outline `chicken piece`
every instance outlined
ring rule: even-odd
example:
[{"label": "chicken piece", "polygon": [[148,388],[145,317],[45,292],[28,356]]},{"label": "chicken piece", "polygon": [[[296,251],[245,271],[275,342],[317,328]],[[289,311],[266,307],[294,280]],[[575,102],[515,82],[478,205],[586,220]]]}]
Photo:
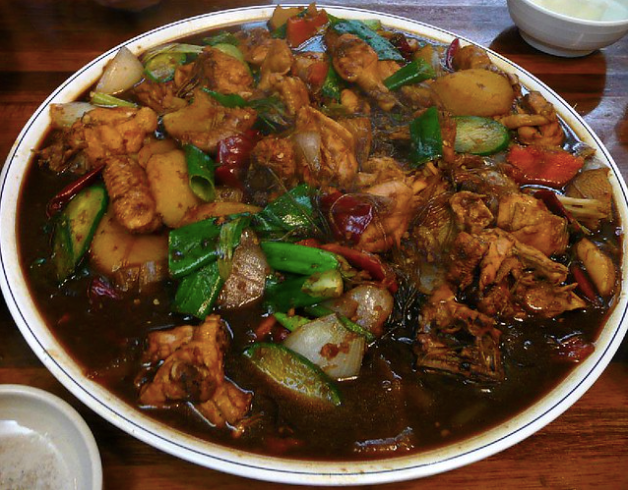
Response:
[{"label": "chicken piece", "polygon": [[273,41],[271,34],[268,29],[259,27],[251,29],[240,30],[234,34],[240,41],[238,47],[242,53],[246,62],[254,66],[260,67],[266,58]]},{"label": "chicken piece", "polygon": [[180,347],[190,342],[193,338],[195,326],[187,325],[183,325],[172,329],[152,331],[147,338],[147,346],[142,356],[142,363],[154,364],[167,358],[171,355]]},{"label": "chicken piece", "polygon": [[184,144],[190,143],[207,152],[215,152],[219,141],[230,136],[243,133],[252,127],[256,119],[256,112],[250,108],[227,108],[219,104],[208,94],[201,90],[196,90],[191,104],[180,110],[167,114],[163,118],[163,123],[167,133]]},{"label": "chicken piece", "polygon": [[462,290],[468,287],[472,283],[475,278],[475,271],[480,262],[488,250],[488,243],[475,236],[465,232],[461,232],[456,236],[449,254],[449,266],[446,278]]},{"label": "chicken piece", "polygon": [[302,172],[307,183],[320,187],[333,183],[342,189],[350,188],[354,181],[358,168],[358,163],[355,156],[355,142],[352,134],[340,124],[310,106],[305,106],[298,113],[296,124],[296,133],[312,132],[320,135],[320,151],[319,158],[304,162]]},{"label": "chicken piece", "polygon": [[294,59],[292,52],[286,41],[281,39],[273,39],[270,45],[266,56],[260,68],[260,80],[257,87],[261,90],[267,91],[272,88],[273,75],[285,75],[290,72]]},{"label": "chicken piece", "polygon": [[126,155],[137,153],[141,148],[145,137],[157,130],[157,115],[152,109],[145,107],[139,109],[122,107],[114,108],[97,108],[88,112],[79,120],[74,123],[69,132],[67,143],[74,151],[82,150],[87,157],[92,168],[96,167],[106,158],[111,155]]},{"label": "chicken piece", "polygon": [[566,220],[550,212],[542,201],[531,196],[521,193],[513,193],[502,197],[499,202],[499,210],[497,216],[497,227],[512,233],[517,239],[525,244],[535,247],[548,256],[563,253],[566,249],[569,237]]},{"label": "chicken piece", "polygon": [[[251,154],[252,170],[256,177],[259,173],[257,169],[264,169],[264,171],[269,171],[282,182],[285,187],[289,189],[298,184],[299,178],[294,146],[291,140],[287,138],[282,138],[272,135],[260,140],[256,145]],[[265,184],[262,184],[265,189],[276,185],[276,182],[261,175],[259,180],[255,178],[247,179],[257,187],[258,180]]]},{"label": "chicken piece", "polygon": [[[463,304],[457,302],[454,294],[449,285],[445,284],[436,289],[422,310],[414,349],[417,356],[416,366],[424,370],[461,375],[471,380],[500,381],[505,377],[499,344],[501,333],[495,326],[492,318]],[[466,335],[456,335],[459,331]]]},{"label": "chicken piece", "polygon": [[149,233],[156,230],[162,223],[157,213],[155,201],[151,193],[149,183],[144,169],[133,159],[127,156],[112,156],[107,159],[103,173],[103,177],[117,222],[129,231],[135,233]]},{"label": "chicken piece", "polygon": [[477,309],[484,314],[493,317],[519,319],[525,318],[527,314],[521,305],[517,303],[515,297],[512,293],[510,288],[506,280],[494,285],[484,292],[477,304]]},{"label": "chicken piece", "polygon": [[383,252],[394,246],[399,246],[403,235],[408,231],[410,220],[414,213],[412,204],[414,195],[413,189],[403,181],[391,181],[365,188],[365,193],[377,197],[376,218],[365,228],[355,248],[370,252]]},{"label": "chicken piece", "polygon": [[512,178],[507,175],[498,168],[491,167],[487,167],[483,164],[472,169],[468,163],[463,166],[456,166],[453,171],[455,183],[459,185],[461,190],[468,191],[485,196],[484,201],[490,211],[495,215],[498,211],[500,198],[504,195],[519,192],[519,188]]},{"label": "chicken piece", "polygon": [[285,107],[287,114],[294,117],[301,108],[310,104],[309,93],[306,85],[300,78],[278,75],[271,75],[269,78],[272,91],[279,96]]},{"label": "chicken piece", "polygon": [[236,58],[218,49],[211,47],[206,47],[195,63],[202,68],[202,72],[203,84],[210,89],[223,94],[239,94],[246,98],[251,92],[253,84],[253,78],[247,65]]},{"label": "chicken piece", "polygon": [[297,77],[306,84],[310,92],[313,93],[320,91],[323,82],[317,76],[313,77],[312,75],[323,65],[328,66],[329,61],[326,53],[320,52],[298,52],[294,54],[294,60],[292,65],[290,75]]},{"label": "chicken piece", "polygon": [[340,96],[340,100],[341,104],[349,113],[354,114],[363,114],[367,115],[371,113],[371,108],[367,100],[360,96],[350,89],[342,89]]},{"label": "chicken piece", "polygon": [[416,110],[428,108],[437,105],[437,100],[431,86],[434,80],[427,80],[418,84],[405,85],[400,88],[400,97],[404,105]]},{"label": "chicken piece", "polygon": [[374,98],[383,110],[388,111],[398,104],[396,97],[384,85],[377,54],[370,46],[356,36],[349,34],[343,34],[332,44],[332,55],[333,65],[340,77],[349,82],[355,83],[368,95]]},{"label": "chicken piece", "polygon": [[577,285],[575,284],[563,286],[559,286],[545,282],[534,282],[531,286],[522,281],[516,287],[514,294],[525,309],[527,311],[535,316],[543,318],[553,318],[567,311],[586,308],[588,306],[586,302],[576,295],[573,290]]},{"label": "chicken piece", "polygon": [[360,166],[363,166],[369,157],[371,151],[372,141],[372,127],[371,120],[367,117],[353,117],[351,118],[342,118],[338,120],[339,123],[351,132],[354,138],[356,158]]},{"label": "chicken piece", "polygon": [[485,196],[467,191],[461,191],[450,197],[450,204],[455,216],[458,228],[473,234],[478,233],[483,229],[489,226],[494,221],[494,216],[485,204],[484,201]]},{"label": "chicken piece", "polygon": [[482,49],[474,45],[467,45],[455,51],[453,58],[453,67],[455,71],[470,69],[490,69],[493,65],[485,50]]},{"label": "chicken piece", "polygon": [[[162,360],[153,379],[140,388],[139,402],[142,406],[165,407],[174,402],[186,401],[191,403],[216,427],[223,428],[228,423],[233,425],[246,416],[250,406],[252,395],[241,390],[224,376],[224,357],[229,341],[226,327],[218,315],[209,315],[199,327],[193,327],[191,339],[186,330],[175,330],[170,336],[177,345],[173,345],[168,348],[164,344],[170,339],[165,331],[149,333],[148,338],[149,352],[144,356],[152,361]],[[167,357],[159,359],[162,354]]]},{"label": "chicken piece", "polygon": [[564,143],[565,138],[565,134],[554,108],[539,92],[533,91],[524,96],[520,101],[516,109],[518,113],[499,119],[503,124],[510,129],[517,129],[518,136],[520,142],[527,145],[532,144],[551,147],[560,146]]},{"label": "chicken piece", "polygon": [[544,279],[554,284],[560,284],[566,280],[568,273],[568,268],[562,264],[552,260],[535,247],[527,245],[519,241],[515,241],[514,250],[515,254],[525,267],[533,269],[536,276]]},{"label": "chicken piece", "polygon": [[173,80],[166,82],[157,82],[152,80],[147,77],[139,84],[132,89],[135,95],[142,105],[149,107],[157,113],[161,115],[181,109],[187,105],[186,96],[188,95],[184,89],[190,82],[193,74],[194,64],[180,65],[175,71],[175,75]]},{"label": "chicken piece", "polygon": [[396,180],[402,181],[407,179],[407,175],[396,160],[391,157],[382,156],[380,157],[372,157],[365,161],[362,166],[362,171],[357,174],[357,185],[358,189],[364,189],[380,183]]}]

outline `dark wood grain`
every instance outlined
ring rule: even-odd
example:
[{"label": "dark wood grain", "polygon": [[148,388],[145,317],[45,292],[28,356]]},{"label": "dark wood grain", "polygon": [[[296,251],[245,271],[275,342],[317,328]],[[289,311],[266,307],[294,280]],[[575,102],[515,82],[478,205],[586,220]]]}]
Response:
[{"label": "dark wood grain", "polygon": [[[0,113],[3,121],[0,136],[0,162],[4,160],[24,124],[43,100],[72,73],[104,51],[140,33],[167,23],[202,13],[243,6],[276,3],[239,0],[165,0],[159,5],[139,13],[122,12],[106,8],[87,0],[4,0],[0,5]],[[424,488],[436,489],[455,488],[479,489],[490,488],[615,489],[628,488],[628,344],[625,340],[612,362],[596,383],[573,407],[551,424],[519,444],[499,454],[469,466],[429,478],[379,487],[404,490]],[[525,44],[512,23],[503,0],[464,0],[456,3],[446,0],[342,0],[325,4],[358,7],[407,17],[441,27],[490,47],[526,69],[546,83],[578,111],[599,136],[624,174],[628,177],[628,37],[608,48],[582,59],[561,59],[542,54]],[[93,431],[101,451],[106,489],[276,489],[282,485],[253,481],[206,469],[165,454],[127,435],[89,410],[63,387],[40,363],[21,336],[2,300],[0,306],[0,383],[21,383],[45,389],[66,399],[82,414]]]}]

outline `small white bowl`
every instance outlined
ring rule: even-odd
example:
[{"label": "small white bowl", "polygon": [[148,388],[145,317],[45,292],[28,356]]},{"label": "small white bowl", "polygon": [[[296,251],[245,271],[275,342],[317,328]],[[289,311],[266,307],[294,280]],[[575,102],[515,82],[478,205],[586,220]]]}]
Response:
[{"label": "small white bowl", "polygon": [[521,35],[527,43],[539,50],[549,54],[564,57],[574,57],[585,56],[598,49],[611,45],[623,37],[628,31],[628,18],[611,21],[598,21],[581,19],[561,14],[547,9],[534,3],[530,0],[507,0],[508,7],[511,18],[518,27]]},{"label": "small white bowl", "polygon": [[102,470],[99,452],[91,431],[79,414],[68,404],[59,398],[43,390],[21,385],[0,385],[0,488],[50,488],[84,490],[102,490]]}]

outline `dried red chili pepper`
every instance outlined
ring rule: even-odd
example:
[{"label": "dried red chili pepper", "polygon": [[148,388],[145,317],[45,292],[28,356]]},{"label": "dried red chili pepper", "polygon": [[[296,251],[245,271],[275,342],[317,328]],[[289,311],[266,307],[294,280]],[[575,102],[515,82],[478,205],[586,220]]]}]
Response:
[{"label": "dried red chili pepper", "polygon": [[453,65],[453,61],[456,54],[460,48],[460,38],[455,38],[450,44],[447,49],[445,53],[444,60],[445,67],[450,71],[454,71]]},{"label": "dried red chili pepper", "polygon": [[588,275],[580,265],[576,264],[572,264],[570,268],[571,273],[578,286],[579,291],[592,303],[598,305],[601,303],[600,299],[597,293],[594,285],[588,276]]},{"label": "dried red chili pepper", "polygon": [[118,292],[109,282],[104,279],[100,277],[94,277],[90,282],[88,290],[88,298],[93,302],[98,299],[107,298],[117,300],[121,298]]},{"label": "dried red chili pepper", "polygon": [[98,179],[105,165],[103,164],[93,169],[65,187],[50,200],[47,205],[46,210],[47,215],[49,218],[53,216],[58,212],[80,191],[91,184]]},{"label": "dried red chili pepper", "polygon": [[573,216],[570,211],[565,208],[555,192],[546,189],[542,189],[534,192],[534,197],[541,200],[551,212],[566,219],[576,233],[584,233],[585,231],[577,220]]},{"label": "dried red chili pepper", "polygon": [[355,244],[359,243],[360,238],[367,227],[373,220],[375,211],[372,204],[353,195],[345,194],[336,191],[321,198],[321,208],[327,217],[335,237],[339,240],[347,240]]},{"label": "dried red chili pepper", "polygon": [[250,130],[244,133],[231,136],[219,141],[217,145],[217,161],[218,165],[215,170],[216,179],[222,183],[232,187],[242,188],[242,178],[249,164],[251,154],[260,137],[259,132],[254,130]]}]

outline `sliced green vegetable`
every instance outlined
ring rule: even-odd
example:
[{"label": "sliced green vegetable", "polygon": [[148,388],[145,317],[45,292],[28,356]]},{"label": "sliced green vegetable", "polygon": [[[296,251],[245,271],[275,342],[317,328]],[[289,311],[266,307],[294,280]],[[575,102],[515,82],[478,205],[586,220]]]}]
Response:
[{"label": "sliced green vegetable", "polygon": [[254,216],[252,224],[254,230],[264,236],[282,235],[288,233],[307,235],[312,235],[318,230],[314,218],[314,210],[310,195],[312,191],[309,186],[305,184],[301,184],[279,197],[269,204],[260,212]]},{"label": "sliced green vegetable", "polygon": [[342,90],[341,79],[334,68],[330,58],[329,68],[324,82],[321,89],[323,95],[327,97],[336,101],[340,101],[341,91]]},{"label": "sliced green vegetable", "polygon": [[443,150],[443,146],[442,135],[438,115],[437,107],[431,107],[410,123],[410,131],[412,151],[410,156],[411,162],[415,165],[419,165],[442,156]]},{"label": "sliced green vegetable", "polygon": [[292,308],[298,308],[319,303],[328,298],[322,297],[315,297],[302,291],[303,284],[307,281],[308,276],[296,276],[280,281],[273,277],[267,279],[265,289],[265,302],[267,307],[274,312],[286,312]]},{"label": "sliced green vegetable", "polygon": [[363,19],[361,22],[365,25],[370,29],[374,31],[376,31],[382,28],[382,25],[380,20],[376,19]]},{"label": "sliced green vegetable", "polygon": [[174,301],[174,310],[183,314],[189,314],[201,319],[204,319],[212,309],[220,293],[225,281],[221,276],[216,261],[187,276],[182,280],[177,289]]},{"label": "sliced green vegetable", "polygon": [[510,142],[510,136],[507,128],[499,122],[490,118],[475,116],[459,116],[454,119],[456,123],[456,128],[455,151],[459,153],[469,153],[482,156],[489,155],[499,152],[507,148]]},{"label": "sliced green vegetable", "polygon": [[229,108],[239,108],[247,106],[247,101],[238,94],[224,94],[211,90],[207,88],[203,88],[204,93],[205,92],[215,99],[222,105]]},{"label": "sliced green vegetable", "polygon": [[185,157],[188,171],[189,187],[196,196],[207,202],[213,201],[215,197],[215,191],[214,176],[215,168],[214,163],[210,157],[194,145],[188,144],[184,146]]},{"label": "sliced green vegetable", "polygon": [[245,349],[243,355],[251,361],[256,368],[271,380],[298,395],[312,401],[319,401],[338,406],[342,403],[340,392],[331,379],[319,368],[304,357],[282,345],[270,343],[255,343]]},{"label": "sliced green vegetable", "polygon": [[92,92],[90,101],[93,105],[109,107],[130,107],[134,108],[138,106],[135,103],[119,98],[109,94],[105,94],[100,92]]},{"label": "sliced green vegetable", "polygon": [[221,277],[226,281],[230,275],[234,250],[239,245],[242,233],[245,228],[249,226],[251,220],[250,216],[240,216],[226,223],[221,226],[217,248],[218,260],[218,266]]},{"label": "sliced green vegetable", "polygon": [[170,276],[174,278],[180,278],[209,263],[218,259],[217,244],[218,238],[220,234],[221,226],[212,218],[171,230],[169,234],[169,246],[168,263]]},{"label": "sliced green vegetable", "polygon": [[358,20],[341,20],[332,23],[334,29],[340,34],[349,33],[355,35],[367,43],[377,53],[379,60],[387,60],[404,61],[403,57],[390,41],[381,36],[362,21]]},{"label": "sliced green vegetable", "polygon": [[250,100],[247,105],[257,111],[257,119],[253,127],[265,134],[279,132],[289,127],[291,123],[288,117],[285,105],[279,97],[275,96],[272,96],[263,98]]},{"label": "sliced green vegetable", "polygon": [[392,75],[384,80],[384,85],[390,90],[396,90],[401,87],[406,85],[419,83],[426,80],[433,78],[436,76],[435,72],[432,66],[423,59],[419,58],[409,63],[401,68]]},{"label": "sliced green vegetable", "polygon": [[[353,332],[364,337],[368,342],[372,342],[376,340],[375,335],[358,324],[354,322],[347,317],[343,315],[336,313],[337,317],[344,327]],[[304,306],[304,311],[308,314],[317,317],[323,317],[328,315],[334,313],[332,310],[321,305]]]},{"label": "sliced green vegetable", "polygon": [[323,272],[313,274],[303,283],[301,290],[305,293],[313,297],[336,298],[342,295],[344,288],[342,276],[339,270],[335,269],[331,269]]},{"label": "sliced green vegetable", "polygon": [[194,57],[202,53],[204,46],[182,43],[171,43],[169,44],[161,45],[146,52],[142,57],[143,64],[145,65],[153,58],[165,53],[180,53],[190,57]]},{"label": "sliced green vegetable", "polygon": [[170,81],[174,78],[175,72],[177,67],[185,63],[186,59],[186,55],[183,53],[169,52],[171,53],[161,53],[149,59],[144,66],[144,71],[148,78],[159,83],[164,83]]},{"label": "sliced green vegetable", "polygon": [[291,331],[294,331],[300,327],[312,321],[311,319],[302,316],[296,315],[288,316],[287,314],[280,312],[275,312],[273,315],[280,324],[287,329]]},{"label": "sliced green vegetable", "polygon": [[331,269],[338,269],[339,263],[335,254],[321,249],[295,244],[283,242],[262,242],[261,246],[270,267],[276,270],[298,274],[308,275],[318,272],[322,272]]},{"label": "sliced green vegetable", "polygon": [[240,43],[239,39],[233,34],[224,30],[213,36],[203,38],[203,43],[210,46],[214,46],[220,44],[230,44],[236,46],[238,46]]},{"label": "sliced green vegetable", "polygon": [[74,271],[77,265],[88,249],[97,227],[107,208],[108,198],[104,185],[98,184],[84,189],[75,196],[58,216],[55,226],[53,241],[53,261],[55,265],[57,279],[62,282]]},{"label": "sliced green vegetable", "polygon": [[212,46],[216,49],[246,64],[243,53],[240,50],[236,45],[227,43],[219,43]]}]

